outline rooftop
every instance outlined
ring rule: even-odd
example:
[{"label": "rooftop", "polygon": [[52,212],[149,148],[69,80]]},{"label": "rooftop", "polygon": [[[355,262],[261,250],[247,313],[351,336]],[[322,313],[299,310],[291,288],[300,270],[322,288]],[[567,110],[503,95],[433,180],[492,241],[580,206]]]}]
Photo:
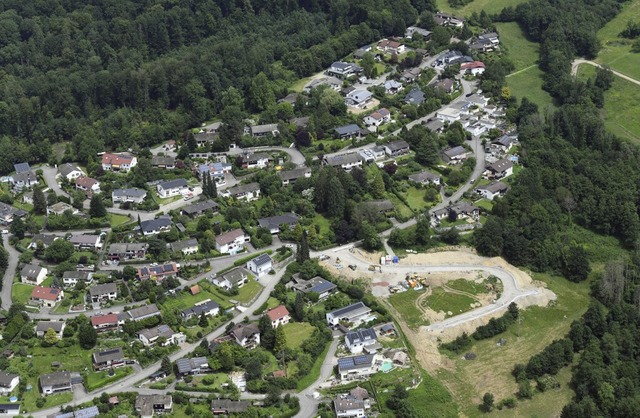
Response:
[{"label": "rooftop", "polygon": [[276,321],[287,316],[289,316],[289,312],[285,306],[281,305],[279,306],[268,311],[267,310],[267,315],[271,321]]}]

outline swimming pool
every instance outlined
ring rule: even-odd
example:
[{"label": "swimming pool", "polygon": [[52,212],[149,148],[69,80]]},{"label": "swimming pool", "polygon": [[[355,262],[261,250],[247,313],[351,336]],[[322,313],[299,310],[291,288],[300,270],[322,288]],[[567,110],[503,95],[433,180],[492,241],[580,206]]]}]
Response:
[{"label": "swimming pool", "polygon": [[385,373],[389,372],[390,371],[394,368],[392,361],[388,360],[383,360],[381,367],[380,365],[380,370]]}]

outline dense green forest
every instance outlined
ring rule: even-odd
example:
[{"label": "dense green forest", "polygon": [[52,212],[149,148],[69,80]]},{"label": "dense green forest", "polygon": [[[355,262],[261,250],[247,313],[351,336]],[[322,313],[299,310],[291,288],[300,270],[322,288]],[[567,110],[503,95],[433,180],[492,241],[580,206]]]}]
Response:
[{"label": "dense green forest", "polygon": [[325,1],[251,0],[139,0],[56,0],[28,1],[6,0],[0,6],[0,172],[7,173],[16,161],[47,161],[51,156],[51,144],[63,141],[73,141],[74,160],[85,161],[98,150],[148,146],[166,139],[176,139],[187,129],[221,112],[236,94],[228,90],[234,87],[242,99],[235,113],[261,111],[259,100],[252,100],[251,94],[284,97],[287,85],[297,78],[317,71],[362,45],[389,34],[400,34],[417,19],[419,13],[435,6],[428,0]]}]

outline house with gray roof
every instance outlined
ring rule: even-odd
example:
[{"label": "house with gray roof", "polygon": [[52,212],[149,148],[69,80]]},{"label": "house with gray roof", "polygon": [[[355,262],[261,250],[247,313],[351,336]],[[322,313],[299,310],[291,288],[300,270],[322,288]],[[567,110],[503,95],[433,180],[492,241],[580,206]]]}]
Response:
[{"label": "house with gray roof", "polygon": [[364,349],[367,346],[375,344],[377,341],[377,337],[375,331],[371,328],[364,329],[353,331],[348,332],[345,336],[345,344],[346,346],[352,354],[360,354]]},{"label": "house with gray roof", "polygon": [[312,173],[311,168],[307,167],[302,167],[291,170],[284,170],[277,173],[280,178],[281,178],[283,186],[286,186],[293,183],[297,180],[301,178],[310,178]]},{"label": "house with gray roof", "polygon": [[186,341],[186,336],[182,333],[173,331],[168,325],[162,324],[155,327],[142,330],[137,333],[139,339],[143,344],[146,347],[152,346],[160,343],[161,346],[166,346],[172,344],[179,344]]},{"label": "house with gray roof", "polygon": [[46,277],[48,273],[48,269],[32,264],[26,264],[22,269],[20,274],[21,276],[21,282],[23,283],[39,285],[43,282]]},{"label": "house with gray roof", "polygon": [[319,276],[313,278],[308,280],[305,280],[299,277],[299,275],[294,275],[291,282],[287,283],[287,285],[295,290],[304,294],[315,293],[319,295],[319,300],[326,298],[338,288],[334,283],[330,282]]},{"label": "house with gray roof", "polygon": [[201,215],[208,211],[212,211],[213,213],[217,213],[219,209],[219,205],[215,202],[211,200],[207,200],[199,202],[181,208],[181,213],[188,216],[193,217]]},{"label": "house with gray roof", "polygon": [[264,124],[262,125],[258,125],[247,127],[245,129],[245,133],[250,135],[255,138],[263,137],[268,135],[275,136],[279,134],[278,124]]},{"label": "house with gray roof", "polygon": [[410,149],[409,145],[406,141],[402,140],[398,140],[385,144],[384,146],[386,154],[393,157],[409,153]]},{"label": "house with gray roof", "polygon": [[168,244],[171,251],[174,252],[182,252],[184,256],[197,253],[199,248],[197,239],[193,238],[192,239],[182,240],[178,241]]},{"label": "house with gray roof", "polygon": [[42,244],[45,249],[49,246],[56,240],[63,238],[57,235],[49,234],[35,234],[32,238],[31,242],[27,248],[37,250],[38,242],[42,243]]},{"label": "house with gray roof", "polygon": [[91,296],[92,302],[96,303],[115,300],[117,297],[117,285],[114,283],[105,283],[103,284],[98,284],[89,288],[89,292]]},{"label": "house with gray roof", "polygon": [[245,200],[249,202],[255,200],[259,199],[261,195],[260,185],[255,182],[251,183],[245,184],[235,186],[227,189],[221,192],[220,195],[224,197],[230,197],[234,198],[238,200]]},{"label": "house with gray roof", "polygon": [[247,410],[251,406],[251,402],[246,400],[217,399],[211,401],[210,407],[211,411],[215,416],[219,415],[223,415],[240,414]]},{"label": "house with gray roof", "polygon": [[199,317],[203,314],[207,316],[215,316],[219,313],[220,309],[218,304],[214,301],[210,300],[206,300],[195,304],[193,307],[183,310],[180,314],[184,320],[188,320],[194,317]]},{"label": "house with gray roof", "polygon": [[208,372],[210,369],[207,357],[194,357],[192,358],[182,358],[177,360],[176,364],[178,371],[178,375],[182,376],[187,375],[198,375],[204,372]]},{"label": "house with gray roof", "polygon": [[421,171],[423,172],[416,173],[408,176],[408,180],[412,182],[424,185],[432,184],[438,186],[442,185],[442,179],[440,175],[432,173],[428,171]]},{"label": "house with gray roof", "polygon": [[362,167],[364,158],[358,153],[352,153],[342,154],[330,156],[325,156],[323,162],[325,165],[329,165],[338,168],[338,167],[348,171],[355,167]]},{"label": "house with gray roof", "polygon": [[159,182],[156,186],[158,195],[161,198],[167,198],[180,195],[189,191],[188,182],[182,178],[172,180]]},{"label": "house with gray roof", "polygon": [[487,185],[479,186],[474,189],[476,193],[489,200],[493,200],[494,198],[502,196],[506,193],[508,189],[508,185],[499,181],[495,181]]},{"label": "house with gray roof", "polygon": [[414,87],[403,99],[406,104],[412,104],[418,106],[423,103],[426,99],[426,97],[424,93],[420,88],[416,87]]},{"label": "house with gray roof", "polygon": [[118,347],[97,352],[94,352],[92,356],[93,358],[93,366],[94,370],[104,370],[106,369],[120,367],[125,365],[125,355],[122,348]]},{"label": "house with gray roof", "polygon": [[146,252],[148,248],[148,243],[112,243],[107,250],[107,255],[108,259],[113,260],[144,260],[146,256]]},{"label": "house with gray roof", "polygon": [[169,216],[161,216],[160,218],[140,222],[140,230],[145,236],[154,235],[163,232],[169,231],[173,223]]},{"label": "house with gray roof", "polygon": [[143,189],[137,188],[121,188],[119,189],[114,189],[112,192],[112,199],[113,203],[122,203],[126,202],[139,203],[143,202],[147,195],[147,191]]},{"label": "house with gray roof", "polygon": [[155,316],[160,316],[161,314],[156,304],[149,304],[143,306],[126,311],[128,318],[134,321],[139,321]]},{"label": "house with gray roof", "polygon": [[338,359],[338,373],[341,381],[360,379],[367,377],[377,372],[375,365],[375,356],[370,354],[366,355],[360,355]]},{"label": "house with gray roof", "polygon": [[8,373],[4,371],[0,371],[0,394],[6,395],[12,392],[16,388],[19,383],[20,376],[17,374]]},{"label": "house with gray roof", "polygon": [[268,229],[272,234],[276,234],[280,233],[282,225],[289,229],[295,227],[298,223],[299,219],[298,216],[293,213],[285,213],[283,214],[259,219],[258,223],[261,228]]},{"label": "house with gray roof", "polygon": [[356,89],[346,95],[345,99],[345,103],[350,106],[361,108],[365,108],[371,101],[373,97],[373,94],[367,90],[360,90]]},{"label": "house with gray roof", "polygon": [[239,323],[234,326],[230,332],[230,335],[235,338],[236,343],[242,347],[248,349],[252,349],[260,345],[260,331],[257,324],[251,323]]},{"label": "house with gray roof", "polygon": [[174,157],[170,156],[166,156],[154,155],[151,160],[151,164],[153,167],[167,169],[174,169],[175,167],[175,163],[176,161]]},{"label": "house with gray roof", "polygon": [[72,384],[71,373],[68,371],[60,371],[41,375],[39,378],[40,385],[43,395],[48,395],[61,392],[68,391],[72,391]]},{"label": "house with gray roof", "polygon": [[478,220],[480,212],[480,208],[465,201],[462,201],[457,203],[446,208],[441,209],[431,212],[431,216],[433,221],[437,223],[442,220],[451,216],[457,219],[466,219],[468,218]]},{"label": "house with gray roof", "polygon": [[66,163],[58,166],[58,175],[64,178],[69,181],[73,182],[75,179],[85,175],[83,171],[77,166],[70,163]]},{"label": "house with gray roof", "polygon": [[92,283],[93,279],[93,272],[85,271],[79,271],[65,271],[63,274],[63,285],[66,287],[70,287],[74,286],[79,282],[83,282],[86,284]]},{"label": "house with gray roof", "polygon": [[348,124],[350,125],[341,126],[334,129],[337,137],[341,139],[351,139],[355,137],[359,138],[368,134],[368,131],[364,130],[355,124]]},{"label": "house with gray roof", "polygon": [[238,267],[222,274],[218,275],[211,280],[213,284],[219,287],[226,289],[230,289],[235,286],[235,287],[239,288],[248,282],[248,278],[249,272],[243,267]]},{"label": "house with gray roof", "polygon": [[161,415],[165,413],[170,413],[172,410],[172,395],[151,394],[153,395],[137,395],[135,402],[135,410],[140,414],[141,418],[152,418],[156,414]]},{"label": "house with gray roof", "polygon": [[262,254],[247,262],[246,267],[249,271],[253,273],[259,277],[270,272],[272,270],[273,266],[272,267],[273,262],[272,258],[267,254]]},{"label": "house with gray roof", "polygon": [[356,326],[362,322],[370,318],[372,310],[362,302],[357,302],[346,307],[334,310],[325,314],[328,325],[334,328],[342,322],[352,324],[352,326]]},{"label": "house with gray roof", "polygon": [[443,151],[443,159],[450,164],[454,164],[463,160],[466,160],[470,152],[465,148],[461,146],[456,146],[456,147]]}]

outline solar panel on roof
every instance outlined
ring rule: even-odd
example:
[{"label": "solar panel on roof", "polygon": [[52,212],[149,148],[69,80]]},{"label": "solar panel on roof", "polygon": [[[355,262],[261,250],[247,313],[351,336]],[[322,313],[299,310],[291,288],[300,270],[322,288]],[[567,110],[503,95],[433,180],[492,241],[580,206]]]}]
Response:
[{"label": "solar panel on roof", "polygon": [[99,415],[99,411],[97,407],[98,406],[93,406],[91,407],[76,411],[74,415],[75,415],[76,418],[91,418],[95,417]]}]

